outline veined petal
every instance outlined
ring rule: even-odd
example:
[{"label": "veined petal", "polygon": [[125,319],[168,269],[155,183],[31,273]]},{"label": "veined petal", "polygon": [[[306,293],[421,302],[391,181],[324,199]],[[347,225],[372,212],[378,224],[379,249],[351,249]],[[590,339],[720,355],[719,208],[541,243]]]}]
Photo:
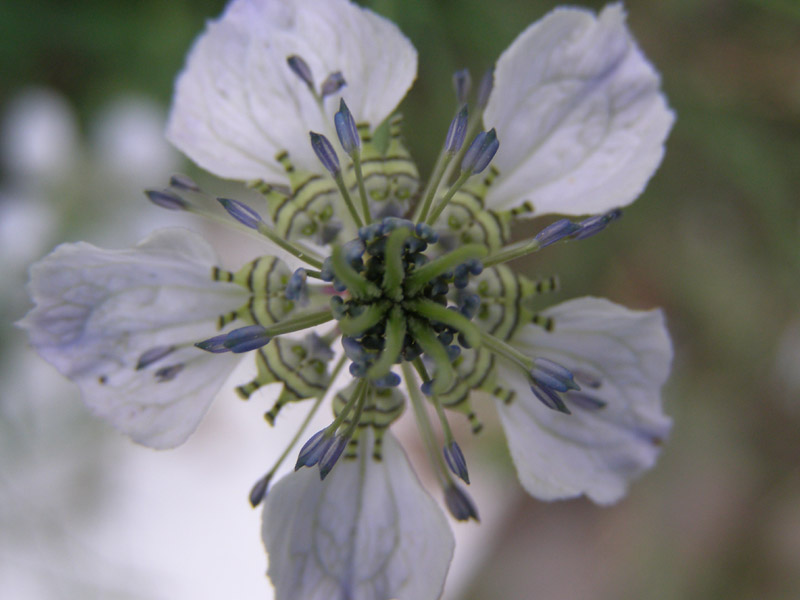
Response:
[{"label": "veined petal", "polygon": [[245,298],[241,287],[211,280],[211,269],[217,260],[212,248],[197,234],[181,229],[160,230],[130,250],[103,250],[87,243],[63,244],[31,268],[30,294],[36,306],[18,324],[25,329],[35,350],[62,373],[79,385],[85,403],[92,411],[140,443],[157,448],[178,446],[194,431],[216,393],[237,362],[232,356],[209,355],[191,345],[215,333],[217,316],[239,306]]},{"label": "veined petal", "polygon": [[485,201],[492,209],[513,208],[527,200],[534,204],[534,213],[596,214],[627,205],[640,194],[662,160],[664,142],[675,118],[661,93],[659,76],[640,50],[626,27],[624,9],[618,4],[607,6],[598,16],[584,9],[558,8],[524,31],[500,57],[495,72],[495,85],[483,118],[487,126],[496,128],[501,144],[493,163],[501,172]]},{"label": "veined petal", "polygon": [[389,600],[433,600],[440,596],[454,548],[453,535],[441,510],[422,487],[408,462],[402,449],[389,432],[384,437],[382,462],[371,459],[371,432],[361,438],[359,454],[355,460],[341,460],[323,482],[316,470],[303,469],[284,478],[267,495],[263,516],[263,539],[269,555],[269,575],[276,586],[276,600]]},{"label": "veined petal", "polygon": [[[548,500],[572,497],[584,494],[594,501],[603,504],[615,502],[624,495],[628,481],[652,467],[670,429],[671,419],[662,413],[660,390],[668,375],[672,357],[672,348],[661,311],[633,311],[599,298],[582,298],[566,302],[544,311],[543,315],[554,319],[555,327],[552,333],[528,324],[511,342],[527,355],[547,358],[570,370],[583,389],[579,392],[569,392],[562,396],[573,414],[566,415],[549,409],[532,395],[527,378],[500,362],[500,374],[518,393],[511,405],[496,402],[520,481],[527,491],[538,498]],[[570,394],[584,394],[571,403]],[[603,408],[590,406],[594,400]]]},{"label": "veined petal", "polygon": [[[216,175],[236,179],[261,179],[278,183],[285,181],[285,170],[275,159],[276,153],[287,150],[296,166],[318,173],[321,169],[308,142],[308,131],[325,132],[334,138],[333,117],[343,96],[356,121],[378,125],[393,111],[415,79],[417,55],[415,49],[392,22],[345,0],[233,0],[219,20],[209,23],[206,32],[197,39],[178,82],[167,130],[168,139],[198,164]],[[322,110],[306,85],[287,65],[288,56],[300,56],[309,66],[317,92],[327,76],[340,70],[347,84],[340,91],[326,98]]]}]

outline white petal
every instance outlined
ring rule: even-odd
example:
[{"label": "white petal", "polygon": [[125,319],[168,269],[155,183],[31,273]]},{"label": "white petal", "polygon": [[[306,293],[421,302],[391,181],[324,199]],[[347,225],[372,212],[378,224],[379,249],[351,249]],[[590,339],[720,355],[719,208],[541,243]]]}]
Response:
[{"label": "white petal", "polygon": [[631,203],[640,194],[662,160],[664,141],[675,118],[659,89],[659,76],[639,49],[625,25],[625,12],[620,4],[607,6],[598,16],[581,9],[556,9],[524,31],[500,57],[495,73],[495,85],[483,119],[489,127],[495,126],[501,144],[493,163],[502,173],[486,198],[491,208],[512,208],[527,200],[533,202],[535,213],[596,214]]},{"label": "white petal", "polygon": [[[661,311],[633,311],[599,298],[582,298],[560,304],[542,313],[554,319],[555,328],[552,334],[529,324],[512,343],[528,356],[549,358],[574,372],[584,392],[608,404],[602,409],[585,409],[567,400],[572,415],[566,415],[547,408],[533,396],[524,375],[505,366],[501,367],[502,375],[518,393],[511,405],[497,404],[512,456],[522,484],[534,496],[547,500],[572,497],[584,494],[597,503],[612,503],[623,496],[629,481],[653,466],[672,422],[662,411],[660,389],[668,375],[672,357],[672,349]],[[586,383],[594,377],[603,383],[595,390]]]},{"label": "white petal", "polygon": [[316,468],[305,468],[284,478],[267,494],[264,511],[263,537],[269,556],[269,575],[275,585],[277,600],[389,600],[434,600],[440,596],[454,548],[453,536],[442,511],[422,487],[407,460],[403,451],[390,433],[384,439],[383,462],[375,462],[370,455],[370,444],[362,442],[358,459],[346,461],[341,459],[323,483]]},{"label": "white petal", "polygon": [[[217,263],[213,249],[198,235],[182,228],[159,231],[130,250],[104,250],[83,242],[61,245],[31,269],[30,294],[36,305],[19,324],[26,329],[35,351],[80,386],[85,403],[92,411],[140,443],[159,448],[178,446],[194,431],[216,393],[236,363],[231,355],[210,355],[190,345],[216,334],[216,317],[243,304],[245,299],[239,286],[211,281],[211,267]],[[135,370],[141,354],[159,346],[186,345],[146,368]],[[173,379],[156,376],[156,371],[179,364]]]},{"label": "white petal", "polygon": [[[416,75],[416,51],[393,23],[345,0],[233,0],[219,20],[209,24],[205,33],[196,41],[178,81],[167,133],[169,140],[201,166],[219,176],[236,179],[263,179],[276,182],[285,181],[285,171],[274,158],[279,151],[288,150],[296,166],[317,172],[322,169],[311,148],[308,131],[332,133],[333,115],[338,109],[339,97],[343,96],[357,122],[367,122],[375,126],[389,116],[408,90]],[[298,54],[310,66],[317,90],[330,73],[341,71],[347,83],[340,93],[326,99],[323,112],[303,82],[287,67],[286,58]]]}]

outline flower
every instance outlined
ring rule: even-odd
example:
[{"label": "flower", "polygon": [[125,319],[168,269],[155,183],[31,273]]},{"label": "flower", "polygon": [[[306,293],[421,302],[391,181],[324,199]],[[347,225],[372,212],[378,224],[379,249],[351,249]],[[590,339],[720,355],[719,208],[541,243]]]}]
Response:
[{"label": "flower", "polygon": [[[179,445],[191,433],[242,353],[255,356],[257,376],[235,388],[244,399],[269,382],[283,384],[265,418],[275,425],[285,403],[309,401],[309,419],[328,398],[335,418],[301,446],[294,471],[269,488],[287,450],[250,492],[253,505],[264,503],[263,537],[278,598],[437,598],[453,552],[453,537],[443,513],[420,484],[389,428],[410,403],[448,511],[458,520],[478,519],[478,510],[467,493],[468,463],[450,428],[447,415],[464,413],[477,434],[482,426],[472,405],[493,395],[523,487],[545,500],[585,495],[601,505],[619,500],[631,480],[652,466],[671,425],[661,408],[660,389],[668,374],[672,351],[661,311],[632,311],[602,299],[582,298],[541,310],[540,296],[555,287],[555,279],[533,281],[512,271],[505,263],[562,241],[585,239],[607,228],[641,192],[660,162],[673,117],[660,90],[659,77],[631,38],[621,6],[612,4],[597,15],[582,9],[556,9],[520,34],[481,83],[473,106],[465,106],[471,79],[462,71],[455,77],[458,105],[430,180],[424,187],[401,137],[401,119],[392,113],[416,77],[416,50],[392,23],[345,0],[234,0],[196,41],[177,83],[167,137],[198,164],[218,176],[245,181],[263,197],[259,207],[230,197],[214,200],[184,175],[173,177],[168,188],[146,192],[152,202],[167,209],[220,219],[264,241],[265,254],[233,272],[222,269],[202,238],[183,230],[160,231],[131,251],[105,251],[86,244],[62,245],[32,269],[31,294],[36,306],[22,322],[38,352],[81,387],[87,406],[137,441],[157,448]],[[549,213],[585,218],[562,218],[519,242],[510,242],[511,222]],[[439,444],[425,405],[435,408],[444,442]]]}]

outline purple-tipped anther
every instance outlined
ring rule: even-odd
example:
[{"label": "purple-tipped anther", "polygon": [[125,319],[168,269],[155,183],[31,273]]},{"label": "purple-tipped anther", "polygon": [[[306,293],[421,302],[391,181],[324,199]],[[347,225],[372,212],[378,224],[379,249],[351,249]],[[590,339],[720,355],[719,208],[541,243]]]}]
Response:
[{"label": "purple-tipped anther", "polygon": [[572,235],[579,230],[581,226],[567,219],[561,219],[544,228],[535,236],[534,240],[538,242],[541,249],[552,244]]},{"label": "purple-tipped anther", "polygon": [[343,148],[347,154],[352,156],[352,154],[360,149],[360,140],[355,121],[344,100],[341,98],[339,111],[334,115],[334,122],[338,137]]},{"label": "purple-tipped anther", "polygon": [[151,348],[140,355],[136,365],[136,370],[142,370],[164,358],[176,350],[176,347],[171,345],[164,345]]},{"label": "purple-tipped anther", "polygon": [[484,109],[488,103],[493,88],[494,76],[494,69],[490,67],[484,74],[478,87],[477,100],[476,104],[479,109]]},{"label": "purple-tipped anther", "polygon": [[336,71],[328,76],[323,83],[321,89],[321,97],[324,98],[334,94],[347,84],[343,75],[340,71]]},{"label": "purple-tipped anther", "polygon": [[464,142],[466,134],[468,121],[468,110],[465,105],[454,118],[451,122],[447,134],[444,148],[446,153],[455,154],[460,150]]},{"label": "purple-tipped anther", "polygon": [[310,68],[306,62],[299,55],[292,55],[287,58],[287,64],[297,77],[301,79],[308,87],[313,92],[315,92],[313,78]]},{"label": "purple-tipped anther", "polygon": [[317,464],[322,458],[333,443],[334,439],[331,435],[326,435],[326,428],[314,434],[304,445],[299,452],[297,461],[294,470],[296,471],[303,467],[310,467]]},{"label": "purple-tipped anther", "polygon": [[609,223],[621,217],[622,213],[621,209],[615,209],[602,215],[590,217],[579,223],[580,228],[573,236],[575,240],[581,240],[592,236],[604,230]]},{"label": "purple-tipped anther", "polygon": [[443,453],[446,463],[452,472],[466,483],[470,484],[466,462],[462,452],[457,442],[453,441],[449,444],[444,446]]},{"label": "purple-tipped anther", "polygon": [[186,210],[190,204],[177,195],[169,191],[147,190],[144,193],[151,202],[159,207],[171,210]]},{"label": "purple-tipped anther", "polygon": [[218,201],[228,213],[233,218],[240,223],[251,229],[258,229],[262,221],[261,217],[256,211],[240,201],[234,199],[218,198]]},{"label": "purple-tipped anther", "polygon": [[455,72],[453,75],[453,84],[458,104],[462,105],[467,102],[467,98],[471,88],[471,76],[469,70],[465,68]]},{"label": "purple-tipped anther", "polygon": [[487,132],[482,132],[478,134],[465,154],[461,166],[462,172],[469,172],[477,174],[483,171],[491,161],[499,148],[499,141],[497,138],[495,129],[494,128]]},{"label": "purple-tipped anther", "polygon": [[320,473],[320,477],[323,481],[333,468],[346,447],[349,440],[345,437],[337,434],[329,446],[323,456],[319,459],[318,464]]},{"label": "purple-tipped anther", "polygon": [[243,353],[260,348],[267,344],[272,338],[266,334],[266,329],[259,325],[252,325],[236,329],[227,334],[226,338],[223,345],[234,353]]},{"label": "purple-tipped anther", "polygon": [[445,502],[448,509],[451,514],[456,520],[463,521],[469,520],[471,518],[479,522],[478,513],[471,499],[467,493],[454,483],[451,483],[445,490]]},{"label": "purple-tipped anther", "polygon": [[310,136],[312,148],[325,169],[329,171],[332,175],[337,176],[341,171],[341,169],[338,157],[333,147],[329,141],[324,135],[313,132],[310,132]]}]

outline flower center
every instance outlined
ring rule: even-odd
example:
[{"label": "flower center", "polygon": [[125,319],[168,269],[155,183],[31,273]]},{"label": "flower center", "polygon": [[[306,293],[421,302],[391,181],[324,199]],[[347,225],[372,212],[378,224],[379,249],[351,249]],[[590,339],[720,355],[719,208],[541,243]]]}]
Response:
[{"label": "flower center", "polygon": [[479,259],[488,253],[483,245],[469,244],[445,254],[437,252],[438,235],[430,225],[389,217],[359,229],[359,237],[345,244],[326,260],[321,271],[322,279],[333,283],[334,291],[347,294],[331,298],[332,311],[344,336],[343,345],[351,362],[350,371],[353,376],[369,378],[377,387],[391,387],[399,384],[401,378],[390,370],[392,365],[404,361],[414,362],[421,357],[434,368],[433,391],[442,392],[451,386],[454,378],[452,364],[463,349],[479,344],[480,333],[471,322],[480,305],[480,296],[466,292],[470,276],[481,274],[483,267]]}]

